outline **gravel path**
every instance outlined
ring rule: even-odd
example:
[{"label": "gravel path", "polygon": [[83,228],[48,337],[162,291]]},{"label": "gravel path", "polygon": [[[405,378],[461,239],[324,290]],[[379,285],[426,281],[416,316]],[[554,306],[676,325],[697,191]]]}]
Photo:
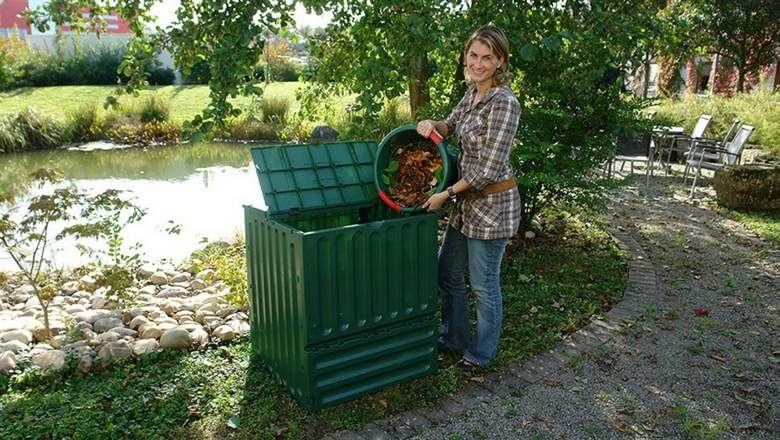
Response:
[{"label": "gravel path", "polygon": [[445,401],[441,407],[416,411],[370,424],[361,433],[343,432],[333,438],[497,439],[723,438],[780,439],[780,249],[763,241],[737,223],[710,210],[711,190],[701,190],[696,201],[691,201],[679,178],[655,177],[649,189],[639,183],[613,191],[608,216],[615,236],[631,257],[629,285],[624,298],[602,321],[593,322],[550,353],[536,356]]}]

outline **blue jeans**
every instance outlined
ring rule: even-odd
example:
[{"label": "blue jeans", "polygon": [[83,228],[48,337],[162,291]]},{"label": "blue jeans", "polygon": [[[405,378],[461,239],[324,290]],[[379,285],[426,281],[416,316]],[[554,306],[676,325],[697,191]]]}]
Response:
[{"label": "blue jeans", "polygon": [[[438,257],[439,287],[442,293],[442,331],[438,341],[441,347],[452,350],[464,350],[464,358],[483,366],[490,362],[495,355],[499,339],[503,316],[501,291],[499,282],[501,260],[509,239],[480,240],[468,238],[448,224]],[[470,322],[470,310],[465,279],[465,268],[468,263],[470,285],[476,296],[477,326],[477,336],[472,338]]]}]

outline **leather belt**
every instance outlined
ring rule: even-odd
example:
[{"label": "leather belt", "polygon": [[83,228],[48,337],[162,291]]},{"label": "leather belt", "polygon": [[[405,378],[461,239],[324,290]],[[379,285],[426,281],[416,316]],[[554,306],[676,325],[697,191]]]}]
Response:
[{"label": "leather belt", "polygon": [[508,179],[501,181],[488,185],[480,191],[474,190],[467,191],[473,194],[469,195],[471,195],[475,197],[486,196],[491,194],[503,192],[516,187],[516,180],[514,175]]}]

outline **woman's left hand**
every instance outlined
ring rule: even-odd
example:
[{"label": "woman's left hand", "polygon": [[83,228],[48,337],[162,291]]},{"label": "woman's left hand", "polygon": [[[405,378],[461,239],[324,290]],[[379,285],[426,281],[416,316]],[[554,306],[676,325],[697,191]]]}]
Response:
[{"label": "woman's left hand", "polygon": [[440,209],[447,200],[449,196],[447,192],[440,192],[431,196],[421,207],[428,210],[426,211],[436,211]]}]

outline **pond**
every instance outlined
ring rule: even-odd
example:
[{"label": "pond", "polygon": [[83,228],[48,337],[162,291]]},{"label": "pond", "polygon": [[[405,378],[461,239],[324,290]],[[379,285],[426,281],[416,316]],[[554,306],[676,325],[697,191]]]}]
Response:
[{"label": "pond", "polygon": [[[37,190],[29,184],[28,173],[43,167],[56,169],[64,174],[66,184],[72,184],[91,193],[112,189],[124,190],[147,213],[141,221],[127,227],[124,236],[126,244],[142,243],[141,252],[146,260],[155,261],[165,259],[179,261],[207,241],[232,238],[238,234],[243,235],[243,205],[248,204],[262,209],[266,208],[252,164],[248,145],[238,144],[201,143],[190,145],[120,149],[97,151],[74,151],[62,150],[5,154],[0,154],[0,191],[11,189],[20,195],[21,207],[33,196],[52,189]],[[73,267],[88,261],[80,255],[73,240],[60,243],[55,256],[56,265],[60,267]],[[14,270],[15,266],[7,253],[0,251],[0,270]],[[172,225],[180,225],[180,234],[170,234],[165,230]]]}]

